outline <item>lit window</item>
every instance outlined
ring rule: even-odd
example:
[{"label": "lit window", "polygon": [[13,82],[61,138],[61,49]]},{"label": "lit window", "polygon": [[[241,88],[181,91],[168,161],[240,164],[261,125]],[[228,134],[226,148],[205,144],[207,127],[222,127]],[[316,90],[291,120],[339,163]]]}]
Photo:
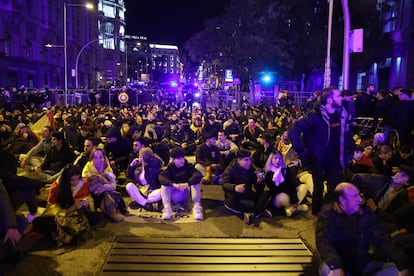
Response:
[{"label": "lit window", "polygon": [[172,61],[174,60],[174,56],[172,54],[170,57],[171,62]]},{"label": "lit window", "polygon": [[170,73],[173,74],[174,73],[174,69],[170,69]]},{"label": "lit window", "polygon": [[107,17],[111,18],[115,18],[115,11],[116,13],[115,7],[107,5],[104,5],[103,8],[104,16]]},{"label": "lit window", "polygon": [[121,25],[119,29],[119,35],[122,37],[124,37],[125,31],[125,29],[123,25]]},{"label": "lit window", "polygon": [[174,63],[172,62],[170,62],[170,67],[173,67],[174,65]]},{"label": "lit window", "polygon": [[106,22],[108,23],[105,23],[105,33],[108,34],[113,34],[114,32],[114,24],[110,22]]},{"label": "lit window", "polygon": [[121,20],[125,20],[124,13],[125,12],[121,9],[119,9],[119,16]]},{"label": "lit window", "polygon": [[115,48],[115,43],[114,38],[106,38],[104,39],[103,48],[108,49],[114,50]]},{"label": "lit window", "polygon": [[120,40],[119,47],[121,52],[125,52],[125,44],[124,40]]}]

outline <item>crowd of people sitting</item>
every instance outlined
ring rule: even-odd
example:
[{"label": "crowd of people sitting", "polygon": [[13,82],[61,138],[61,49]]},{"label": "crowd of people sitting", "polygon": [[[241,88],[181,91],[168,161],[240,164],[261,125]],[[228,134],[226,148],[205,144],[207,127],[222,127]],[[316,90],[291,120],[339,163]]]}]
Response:
[{"label": "crowd of people sitting", "polygon": [[[248,224],[261,217],[280,215],[292,216],[298,212],[307,212],[311,205],[313,215],[326,212],[321,205],[329,202],[336,202],[340,207],[349,186],[339,182],[346,182],[364,195],[364,206],[376,214],[394,237],[401,232],[414,234],[412,222],[414,199],[414,159],[413,155],[414,137],[414,97],[411,90],[396,88],[389,95],[380,91],[376,96],[370,85],[367,91],[353,98],[344,90],[341,95],[332,94],[335,89],[321,91],[308,107],[299,108],[287,101],[283,104],[251,106],[245,102],[239,109],[221,108],[193,109],[175,102],[164,102],[127,107],[114,107],[95,105],[65,108],[56,106],[39,110],[3,110],[0,114],[0,140],[2,144],[0,156],[2,185],[0,190],[11,200],[2,201],[2,205],[10,205],[9,214],[25,202],[29,210],[27,218],[18,220],[32,223],[34,231],[45,233],[55,239],[58,232],[55,217],[58,213],[82,210],[92,226],[105,216],[115,223],[123,221],[129,210],[139,208],[160,213],[160,219],[169,220],[178,209],[191,209],[195,220],[204,220],[201,198],[201,185],[221,185],[224,193],[224,207],[231,213],[237,214]],[[327,109],[328,137],[339,144],[340,136],[336,126],[346,127],[351,141],[344,152],[345,160],[335,178],[321,172],[328,167],[326,163],[316,178],[315,156],[329,149],[324,158],[330,162],[335,160],[337,147],[314,140],[319,136],[308,137],[310,132],[319,127],[306,122],[307,118],[314,116],[326,117],[318,111]],[[348,268],[346,261],[332,264],[337,256],[327,249],[329,241],[334,248],[338,244],[326,238],[327,232],[317,225],[317,241],[323,263],[328,265],[326,276],[331,270]],[[8,229],[24,229],[15,219],[4,220],[5,238],[13,246],[23,232],[9,234]],[[353,118],[359,116],[372,117],[374,124],[369,130],[358,127]],[[49,187],[49,196],[46,204],[37,198],[41,187]],[[302,146],[312,140],[319,148]],[[43,214],[37,213],[39,204],[47,208]],[[347,110],[336,117],[331,115],[340,109]],[[344,116],[349,125],[342,125],[339,116]],[[364,268],[349,266],[356,274]],[[413,242],[412,236],[405,235],[403,239]],[[189,162],[187,156],[195,156],[195,161]],[[324,241],[323,246],[318,243],[322,234]],[[125,202],[125,193],[131,198]],[[390,135],[392,128],[397,135]],[[18,167],[26,174],[18,173]],[[352,245],[339,244],[348,248]],[[405,252],[413,258],[412,252]]]}]

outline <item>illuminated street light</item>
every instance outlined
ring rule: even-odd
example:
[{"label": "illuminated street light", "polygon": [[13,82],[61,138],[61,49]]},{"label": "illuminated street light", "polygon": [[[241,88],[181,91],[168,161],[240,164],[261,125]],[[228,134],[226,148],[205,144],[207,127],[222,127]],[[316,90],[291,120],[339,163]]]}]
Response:
[{"label": "illuminated street light", "polygon": [[75,7],[84,7],[90,10],[94,8],[93,4],[89,3],[85,4],[73,4],[64,2],[64,14],[63,18],[64,24],[64,46],[63,44],[64,51],[64,89],[63,93],[64,101],[64,106],[67,106],[67,97],[68,81],[67,70],[68,72],[67,63],[67,8],[68,6]]}]

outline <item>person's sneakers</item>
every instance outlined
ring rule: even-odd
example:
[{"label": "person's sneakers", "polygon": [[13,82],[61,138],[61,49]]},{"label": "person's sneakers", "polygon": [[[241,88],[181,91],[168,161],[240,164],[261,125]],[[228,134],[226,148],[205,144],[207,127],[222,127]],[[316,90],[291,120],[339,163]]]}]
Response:
[{"label": "person's sneakers", "polygon": [[287,217],[291,217],[296,211],[296,208],[294,207],[287,207],[286,206],[285,211]]},{"label": "person's sneakers", "polygon": [[304,204],[300,204],[297,208],[297,211],[303,212],[307,212],[309,209],[308,205]]},{"label": "person's sneakers", "polygon": [[254,214],[252,213],[246,213],[248,212],[244,213],[244,220],[245,224],[250,225],[252,223],[254,216]]},{"label": "person's sneakers", "polygon": [[196,220],[203,220],[203,210],[201,206],[196,206],[198,205],[194,206],[192,211],[193,213],[193,215]]},{"label": "person's sneakers", "polygon": [[165,220],[169,220],[170,219],[172,215],[172,211],[171,208],[164,208],[163,211],[161,218],[161,219]]},{"label": "person's sneakers", "polygon": [[258,217],[266,218],[270,218],[272,217],[272,213],[268,210],[266,208],[263,212],[258,215]]}]

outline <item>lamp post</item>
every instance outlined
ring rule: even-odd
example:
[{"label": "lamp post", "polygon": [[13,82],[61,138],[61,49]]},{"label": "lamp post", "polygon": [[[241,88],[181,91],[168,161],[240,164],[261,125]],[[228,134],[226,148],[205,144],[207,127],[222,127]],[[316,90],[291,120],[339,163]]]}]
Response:
[{"label": "lamp post", "polygon": [[75,65],[75,78],[76,88],[79,88],[79,78],[78,73],[79,75],[78,65],[80,56],[84,49],[90,45],[91,44],[100,40],[102,40],[98,38],[90,41],[83,46],[79,51],[76,58]]},{"label": "lamp post", "polygon": [[79,7],[85,7],[88,9],[93,9],[93,4],[88,3],[86,4],[76,4],[68,3],[64,2],[63,20],[64,22],[64,50],[64,90],[63,94],[64,100],[64,105],[66,108],[67,104],[67,97],[68,81],[67,70],[68,72],[67,63],[67,8],[68,6]]}]

